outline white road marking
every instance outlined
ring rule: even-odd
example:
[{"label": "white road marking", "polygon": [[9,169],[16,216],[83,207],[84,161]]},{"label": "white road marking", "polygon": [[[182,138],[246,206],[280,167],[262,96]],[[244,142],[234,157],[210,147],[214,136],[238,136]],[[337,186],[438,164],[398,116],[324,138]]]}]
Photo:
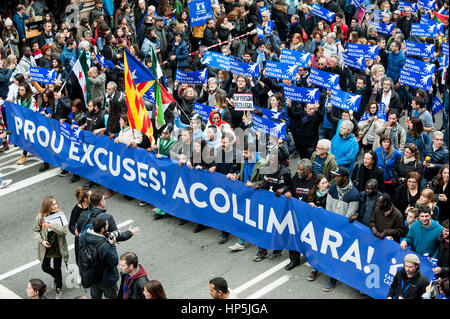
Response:
[{"label": "white road marking", "polygon": [[[28,269],[40,264],[40,261],[37,259],[27,264],[20,267],[14,269],[4,274],[0,275],[0,281],[17,274]],[[117,225],[117,228],[121,228],[126,226],[134,222],[134,220],[128,220],[124,222]],[[70,251],[74,249],[74,244],[72,244],[68,246],[68,250]]]},{"label": "white road marking", "polygon": [[246,298],[247,299],[257,299],[261,297],[278,287],[282,285],[288,281],[290,277],[287,275],[285,275],[274,281],[268,285],[260,289]]},{"label": "white road marking", "polygon": [[39,164],[43,163],[43,161],[38,159],[34,159],[32,163],[27,165],[21,165],[13,164],[15,165],[4,166],[0,167],[0,171],[4,171],[3,170],[8,168],[12,168],[13,170],[7,172],[6,174],[0,176],[3,178],[6,176],[13,174],[31,167],[33,167]]},{"label": "white road marking", "polygon": [[289,264],[290,260],[286,258],[286,260],[268,270],[254,278],[240,286],[234,289],[234,293],[238,294],[254,285],[278,271],[288,264]]},{"label": "white road marking", "polygon": [[7,187],[0,190],[0,197],[4,196],[17,190],[19,190],[40,182],[46,179],[53,177],[57,175],[61,172],[61,168],[56,168],[51,170],[50,170],[40,174],[34,176],[23,180],[16,183],[15,184],[13,180],[13,183]]},{"label": "white road marking", "polygon": [[17,295],[13,292],[2,285],[0,285],[0,299],[22,299],[21,297]]}]

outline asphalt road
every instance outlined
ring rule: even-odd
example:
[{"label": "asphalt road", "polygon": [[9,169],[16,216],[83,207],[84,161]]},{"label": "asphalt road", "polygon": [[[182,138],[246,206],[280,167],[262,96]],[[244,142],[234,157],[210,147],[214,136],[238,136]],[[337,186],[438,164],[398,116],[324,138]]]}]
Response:
[{"label": "asphalt road", "polygon": [[[227,279],[229,286],[237,292],[238,298],[266,299],[367,299],[356,290],[342,283],[338,283],[336,289],[328,293],[321,291],[329,278],[322,274],[313,282],[307,280],[310,268],[306,262],[291,271],[286,271],[283,266],[288,263],[288,252],[284,251],[281,257],[273,260],[266,259],[260,262],[251,261],[258,249],[253,245],[249,245],[245,251],[233,252],[227,247],[237,240],[233,235],[226,244],[217,244],[220,230],[210,229],[194,234],[195,223],[189,223],[180,226],[177,218],[169,217],[159,220],[153,220],[152,206],[139,206],[139,200],[127,201],[122,195],[117,193],[106,201],[107,211],[112,214],[118,224],[125,225],[120,229],[125,230],[130,226],[140,226],[141,232],[129,240],[116,245],[119,255],[127,251],[134,251],[147,272],[149,278],[161,281],[169,298],[188,298],[209,299],[208,282],[212,277],[221,276]],[[0,177],[13,179],[14,183],[7,188],[0,190],[0,230],[1,238],[0,261],[0,298],[26,298],[25,289],[30,278],[40,278],[46,282],[49,287],[46,295],[50,298],[55,298],[55,291],[51,288],[52,278],[43,272],[37,257],[37,244],[32,235],[32,227],[43,198],[48,195],[56,196],[61,208],[69,219],[72,208],[76,205],[75,192],[76,188],[86,183],[85,178],[74,184],[69,183],[70,175],[63,177],[57,176],[61,169],[53,167],[43,173],[37,172],[42,162],[35,157],[29,157],[26,164],[19,166],[15,164],[21,153],[20,149],[12,148],[5,153],[0,154]],[[89,296],[89,292],[74,284],[74,276],[63,267],[64,289],[63,298],[72,299],[81,295]],[[73,247],[70,251],[69,268],[73,269],[75,262]],[[69,233],[67,237],[70,250],[74,241],[73,236]],[[296,166],[297,159],[291,160],[291,169]]]}]

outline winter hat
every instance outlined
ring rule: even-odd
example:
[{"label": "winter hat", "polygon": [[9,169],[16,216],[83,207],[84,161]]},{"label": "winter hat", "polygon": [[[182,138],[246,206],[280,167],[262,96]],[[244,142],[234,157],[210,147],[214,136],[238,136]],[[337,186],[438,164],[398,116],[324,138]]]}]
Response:
[{"label": "winter hat", "polygon": [[404,262],[408,262],[418,264],[420,265],[420,261],[418,256],[414,254],[409,254],[405,256],[404,261]]},{"label": "winter hat", "polygon": [[11,19],[9,17],[7,18],[6,19],[4,23],[5,27],[10,26],[12,26],[13,23]]}]

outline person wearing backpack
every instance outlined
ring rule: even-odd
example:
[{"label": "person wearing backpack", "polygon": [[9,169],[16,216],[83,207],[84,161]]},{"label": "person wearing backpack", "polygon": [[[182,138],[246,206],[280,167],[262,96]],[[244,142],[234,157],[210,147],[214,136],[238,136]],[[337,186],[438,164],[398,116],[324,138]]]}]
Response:
[{"label": "person wearing backpack", "polygon": [[92,222],[92,229],[88,229],[86,234],[85,243],[80,249],[80,273],[82,280],[83,288],[90,288],[91,299],[102,299],[103,293],[107,299],[117,299],[118,291],[117,283],[119,279],[119,274],[117,268],[119,262],[119,258],[115,244],[118,237],[107,237],[109,229],[109,224],[106,216],[103,216],[95,218]]},{"label": "person wearing backpack", "polygon": [[[46,221],[45,218],[60,211],[57,200],[51,196],[47,196],[43,200],[40,212],[37,216],[33,228],[33,233],[34,239],[38,241],[38,258],[42,264],[42,270],[54,278],[54,284],[56,291],[56,299],[60,299],[63,293],[63,282],[61,265],[63,260],[67,264],[69,256],[68,247],[66,239],[66,235],[68,232],[68,226],[63,226],[57,223],[51,223]],[[52,258],[53,260],[53,269],[50,265]]]},{"label": "person wearing backpack", "polygon": [[80,247],[84,245],[85,241],[85,236],[88,230],[92,228],[92,221],[98,217],[105,216],[108,221],[109,227],[109,232],[116,233],[116,241],[118,242],[127,240],[140,231],[139,227],[130,227],[127,231],[121,232],[118,229],[115,221],[113,216],[107,213],[105,207],[105,200],[104,193],[99,190],[93,192],[90,196],[90,200],[91,208],[87,210],[82,212],[76,223],[76,228],[79,234],[79,239]]}]

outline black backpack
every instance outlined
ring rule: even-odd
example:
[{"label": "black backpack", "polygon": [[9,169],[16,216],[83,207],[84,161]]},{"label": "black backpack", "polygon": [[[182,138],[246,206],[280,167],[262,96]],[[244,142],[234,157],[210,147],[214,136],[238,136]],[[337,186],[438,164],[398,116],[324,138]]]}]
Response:
[{"label": "black backpack", "polygon": [[102,278],[103,273],[100,260],[97,249],[102,242],[103,241],[99,241],[95,244],[87,243],[80,247],[79,254],[79,270],[81,278],[81,283],[84,288],[88,288],[100,282]]}]

